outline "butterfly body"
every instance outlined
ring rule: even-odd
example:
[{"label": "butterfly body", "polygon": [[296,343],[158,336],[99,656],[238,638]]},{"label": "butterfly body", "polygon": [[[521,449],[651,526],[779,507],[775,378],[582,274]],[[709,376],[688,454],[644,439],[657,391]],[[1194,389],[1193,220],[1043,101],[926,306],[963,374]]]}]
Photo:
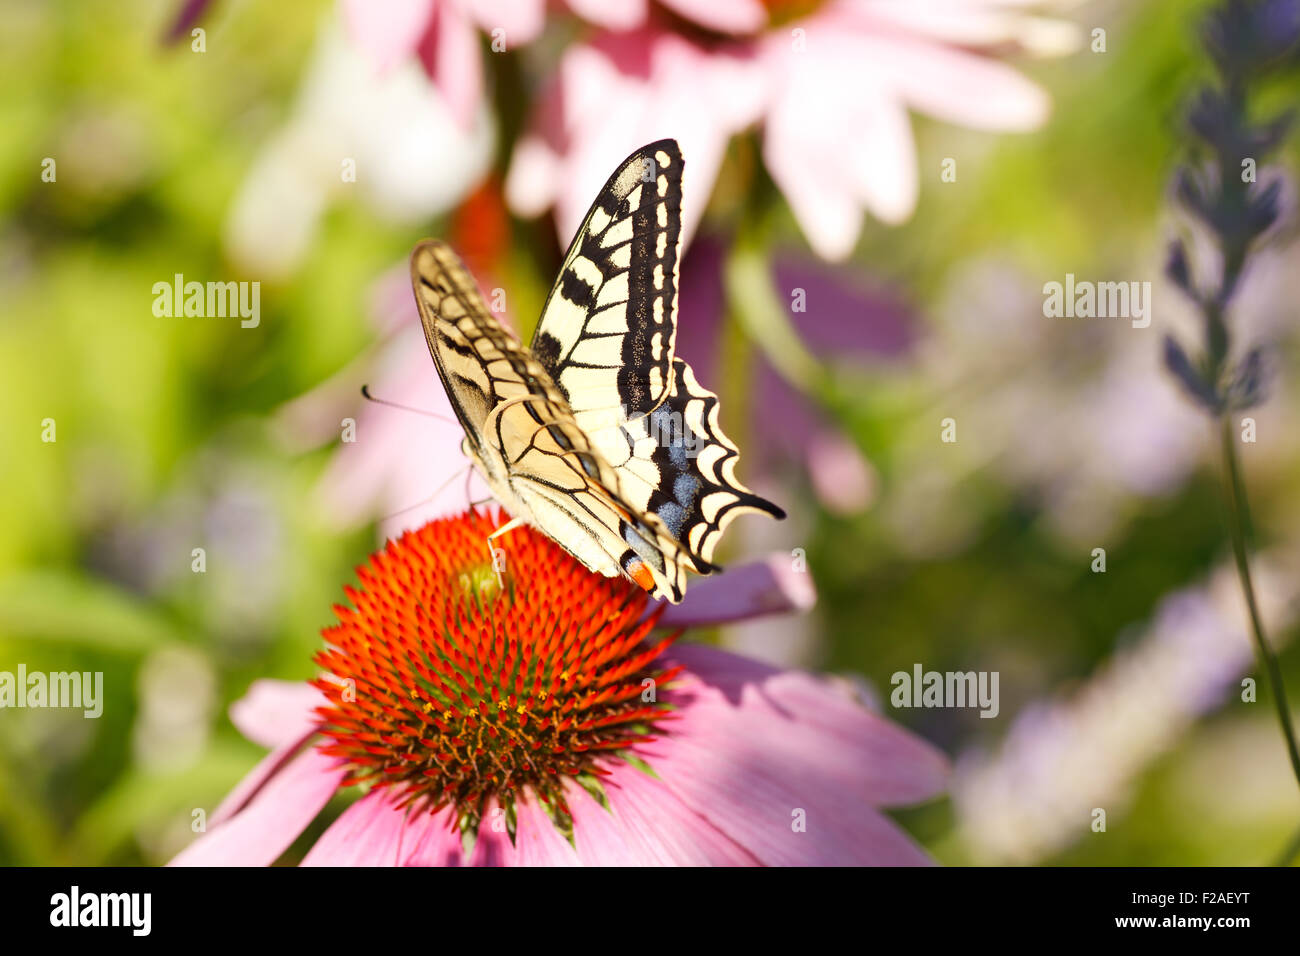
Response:
[{"label": "butterfly body", "polygon": [[717,397],[701,387],[675,348],[681,160],[675,141],[665,140],[642,148],[626,159],[602,190],[569,250],[530,347],[522,346],[489,311],[472,276],[447,244],[427,239],[412,252],[412,281],[431,355],[466,435],[462,446],[499,502],[515,517],[547,533],[592,571],[610,576],[624,574],[655,595],[677,602],[684,592],[687,572],[706,574],[718,569],[709,560],[725,526],[738,512],[761,511],[782,518],[780,509],[740,487],[733,474],[738,452],[717,426]]}]

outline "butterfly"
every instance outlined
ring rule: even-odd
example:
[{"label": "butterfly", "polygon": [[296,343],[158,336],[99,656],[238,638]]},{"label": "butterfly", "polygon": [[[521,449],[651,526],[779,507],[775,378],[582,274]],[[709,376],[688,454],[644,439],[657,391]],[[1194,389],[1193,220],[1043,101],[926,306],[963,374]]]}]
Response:
[{"label": "butterfly", "polygon": [[681,225],[682,156],[675,140],[661,140],[638,149],[619,165],[595,200],[571,243],[529,346],[522,346],[490,312],[471,273],[446,243],[425,239],[411,253],[412,283],[430,354],[465,435],[461,448],[512,519],[492,534],[494,538],[526,522],[548,535],[591,570],[611,577],[623,574],[654,595],[677,603],[686,589],[686,573],[707,574],[720,570],[710,559],[725,529],[740,513],[761,512],[783,519],[784,511],[740,485],[734,473],[739,451],[718,426],[718,397],[700,385],[687,362],[675,354]]}]

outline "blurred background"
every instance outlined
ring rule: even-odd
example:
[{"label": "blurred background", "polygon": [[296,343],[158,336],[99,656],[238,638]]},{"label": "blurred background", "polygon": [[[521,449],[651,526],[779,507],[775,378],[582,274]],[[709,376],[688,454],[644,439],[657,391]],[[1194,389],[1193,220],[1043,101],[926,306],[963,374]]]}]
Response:
[{"label": "blurred background", "polygon": [[[158,864],[189,842],[192,809],[213,806],[264,752],[232,728],[225,711],[256,677],[302,679],[352,571],[385,536],[466,503],[463,486],[426,501],[460,460],[454,426],[361,399],[359,389],[423,409],[446,407],[410,302],[406,256],[420,237],[451,240],[527,338],[571,233],[613,165],[643,142],[676,136],[686,160],[680,350],[722,400],[723,424],[743,450],[740,477],[788,511],[787,522],[740,521],[720,556],[732,562],[801,548],[820,595],[811,614],[692,635],[776,662],[831,672],[954,758],[950,797],[898,817],[941,863],[1250,864],[1274,860],[1300,824],[1297,795],[1266,686],[1243,702],[1241,681],[1255,670],[1225,535],[1213,430],[1171,383],[1159,357],[1164,333],[1193,337],[1195,319],[1162,274],[1166,241],[1187,227],[1170,208],[1168,179],[1187,149],[1182,116],[1190,92],[1210,75],[1197,33],[1204,2],[688,0],[336,3],[327,0],[83,3],[5,0],[0,15],[0,374],[9,402],[0,422],[0,670],[103,672],[103,716],[53,709],[0,710],[0,863]],[[1247,275],[1231,321],[1244,341],[1270,343],[1279,374],[1242,456],[1258,533],[1258,588],[1294,699],[1299,698],[1300,432],[1295,388],[1300,253],[1286,225]],[[1077,279],[1152,282],[1152,323],[1043,316],[1043,285]],[[891,708],[891,674],[928,670],[999,672],[1000,711]],[[183,281],[260,282],[259,319],[156,315],[154,287]],[[1300,85],[1283,76],[1268,96],[1293,103]],[[1093,808],[1107,810],[1106,832],[1093,832]]]}]

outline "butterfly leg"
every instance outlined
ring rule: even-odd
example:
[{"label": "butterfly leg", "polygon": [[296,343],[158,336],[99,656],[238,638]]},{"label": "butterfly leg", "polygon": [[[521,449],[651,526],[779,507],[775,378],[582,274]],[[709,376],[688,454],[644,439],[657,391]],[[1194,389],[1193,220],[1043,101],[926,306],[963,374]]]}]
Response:
[{"label": "butterfly leg", "polygon": [[501,570],[497,557],[497,551],[492,542],[496,538],[527,523],[521,518],[515,517],[485,538],[486,543],[494,572],[497,578],[499,587],[504,587],[501,575]]}]

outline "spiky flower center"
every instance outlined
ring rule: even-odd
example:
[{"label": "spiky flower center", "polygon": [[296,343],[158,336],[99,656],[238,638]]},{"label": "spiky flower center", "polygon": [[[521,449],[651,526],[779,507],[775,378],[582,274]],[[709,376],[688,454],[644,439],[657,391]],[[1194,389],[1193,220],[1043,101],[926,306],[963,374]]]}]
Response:
[{"label": "spiky flower center", "polygon": [[594,575],[550,540],[530,528],[518,528],[495,540],[494,558],[485,539],[505,518],[469,512],[459,517],[434,521],[391,542],[358,571],[360,588],[344,588],[352,607],[334,606],[339,623],[322,632],[328,646],[314,658],[325,672],[315,683],[330,701],[318,711],[324,751],[347,762],[347,783],[391,787],[401,803],[433,808],[453,804],[464,829],[475,830],[489,799],[504,809],[512,826],[515,802],[525,791],[537,795],[560,827],[568,825],[563,780],[573,778],[588,786],[609,770],[604,765],[634,744],[650,739],[655,722],[666,715],[658,690],[677,672],[656,669],[653,662],[676,635],[651,644],[645,641],[659,615],[643,618],[647,595],[625,579]]}]

